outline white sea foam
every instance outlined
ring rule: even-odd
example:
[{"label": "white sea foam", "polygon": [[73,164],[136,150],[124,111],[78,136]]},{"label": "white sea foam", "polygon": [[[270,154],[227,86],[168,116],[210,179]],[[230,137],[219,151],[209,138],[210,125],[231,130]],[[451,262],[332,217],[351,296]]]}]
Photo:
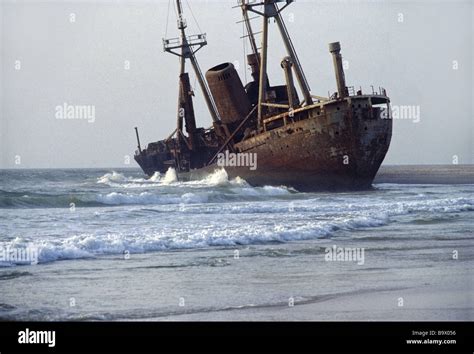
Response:
[{"label": "white sea foam", "polygon": [[275,224],[272,228],[264,223],[257,225],[242,224],[242,225],[234,224],[230,227],[225,229],[216,225],[205,228],[184,227],[169,234],[169,230],[164,230],[137,234],[133,233],[127,234],[122,233],[101,235],[97,234],[84,234],[71,236],[60,240],[45,240],[33,244],[39,249],[39,262],[41,263],[64,259],[89,258],[104,255],[131,253],[142,253],[174,249],[186,249],[216,246],[228,246],[267,242],[284,242],[322,237],[338,229],[352,229],[357,227],[361,224],[365,226],[365,221],[339,219],[329,222],[311,222],[299,225],[283,224]]},{"label": "white sea foam", "polygon": [[[174,168],[170,167],[164,175],[160,174],[159,172],[155,172],[150,178],[137,178],[127,177],[121,173],[115,172],[107,173],[97,179],[97,183],[104,184],[115,187],[130,188],[147,188],[151,185],[162,185],[164,186],[172,184],[183,187],[190,186],[215,186],[229,183],[226,171],[222,169],[216,170],[200,180],[196,180],[185,182],[178,182],[178,176],[176,171]],[[243,180],[238,178],[231,182],[236,185],[247,183]]]},{"label": "white sea foam", "polygon": [[[321,213],[312,209],[308,200],[300,201],[301,205],[297,205],[293,213],[283,208],[289,204],[283,201],[278,203],[262,202],[255,203],[249,202],[242,204],[238,210],[236,205],[230,203],[228,209],[215,209],[222,214],[222,218],[208,217],[204,216],[205,204],[192,210],[189,214],[182,214],[186,221],[172,222],[177,217],[176,208],[172,218],[165,214],[159,219],[148,219],[148,225],[138,231],[133,227],[121,227],[117,234],[106,234],[102,231],[90,234],[71,235],[64,237],[44,237],[31,240],[16,238],[9,242],[4,242],[1,246],[20,247],[27,243],[39,249],[39,263],[64,259],[86,258],[103,255],[122,254],[127,251],[131,253],[142,253],[173,249],[213,247],[211,246],[229,246],[267,242],[286,242],[326,237],[343,230],[349,231],[366,228],[380,227],[392,222],[392,216],[411,215],[431,215],[435,213],[443,214],[474,210],[474,199],[461,197],[420,201],[398,202],[381,204],[377,202],[372,205],[365,205],[365,209],[356,210],[350,205],[339,203],[340,214],[330,217],[321,217]],[[207,197],[191,193],[184,194],[175,200],[168,196],[153,196],[143,193],[141,198],[170,198],[167,203],[204,203]],[[118,196],[109,196],[111,203],[122,203],[124,196]],[[251,213],[260,209],[264,209],[264,215]],[[246,212],[251,214],[244,217],[238,212]],[[310,213],[305,217],[301,217],[306,212]],[[285,213],[284,222],[281,213]],[[225,217],[225,228],[222,224]]]},{"label": "white sea foam", "polygon": [[271,186],[257,187],[253,187],[247,186],[247,187],[236,189],[232,189],[236,192],[243,196],[278,196],[287,195],[291,194],[288,188],[284,187],[275,187]]},{"label": "white sea foam", "polygon": [[153,182],[159,182],[161,179],[161,174],[159,172],[155,172],[152,177],[150,177],[148,181]]},{"label": "white sea foam", "polygon": [[208,200],[208,196],[204,194],[185,193],[181,195],[170,195],[156,194],[149,192],[144,192],[136,194],[130,193],[113,192],[103,195],[99,194],[96,199],[100,203],[111,205],[134,204],[140,204],[147,205],[154,204],[161,205],[165,204],[196,203],[204,203]]},{"label": "white sea foam", "polygon": [[223,169],[215,169],[215,170],[202,178],[203,179],[192,180],[180,183],[181,186],[186,187],[186,186],[195,188],[198,187],[207,187],[224,186],[233,184],[237,185],[242,184],[247,184],[244,180],[239,178],[231,181],[229,181],[227,172]]},{"label": "white sea foam", "polygon": [[177,177],[176,170],[173,168],[169,168],[166,173],[162,180],[161,180],[163,184],[167,185],[175,182],[179,179]]},{"label": "white sea foam", "polygon": [[97,182],[103,184],[117,183],[129,181],[128,180],[122,173],[117,173],[119,172],[112,171],[111,173],[107,173],[100,177],[99,177]]},{"label": "white sea foam", "polygon": [[[245,200],[257,200],[264,197],[278,197],[292,194],[288,188],[267,186],[263,187],[252,187],[244,180],[238,177],[232,180],[228,180],[228,175],[224,169],[217,169],[202,179],[182,182],[178,182],[176,171],[171,167],[164,176],[157,172],[149,179],[141,179],[128,177],[116,172],[108,173],[98,179],[98,183],[107,184],[116,190],[109,193],[100,193],[95,196],[96,202],[108,205],[137,205],[141,204],[146,205],[154,204],[159,205],[188,203],[208,203]],[[131,189],[146,189],[142,192],[135,192]],[[214,187],[222,187],[217,189]]]},{"label": "white sea foam", "polygon": [[161,179],[160,173],[155,173],[152,177],[148,179],[142,178],[138,178],[128,177],[121,173],[113,171],[113,172],[105,174],[97,179],[97,183],[102,184],[108,185],[112,187],[130,188],[139,187],[148,187],[147,183],[159,182]]},{"label": "white sea foam", "polygon": [[[229,183],[228,175],[226,171],[223,169],[217,169],[212,173],[201,181],[203,184],[211,186],[224,185]],[[243,181],[241,179],[234,184],[237,184]]]},{"label": "white sea foam", "polygon": [[[102,255],[121,255],[125,250],[133,254],[171,249],[229,246],[270,242],[286,242],[324,237],[339,237],[342,230],[347,237],[351,230],[374,228],[401,221],[406,225],[415,220],[448,216],[454,218],[474,210],[473,187],[431,187],[381,186],[375,191],[348,193],[324,193],[308,194],[296,193],[285,187],[252,187],[240,178],[230,180],[224,170],[217,170],[199,181],[177,182],[175,170],[164,175],[156,174],[148,179],[111,172],[87,184],[87,188],[77,193],[77,178],[71,182],[71,192],[66,189],[59,194],[50,194],[49,185],[38,192],[19,193],[3,192],[4,203],[20,202],[42,207],[22,212],[5,210],[5,217],[0,219],[0,245],[19,247],[32,243],[39,249],[39,263],[64,259],[95,257]],[[78,202],[74,213],[67,211],[71,201]],[[17,231],[21,238],[12,238]],[[105,207],[124,205],[127,207]]]}]

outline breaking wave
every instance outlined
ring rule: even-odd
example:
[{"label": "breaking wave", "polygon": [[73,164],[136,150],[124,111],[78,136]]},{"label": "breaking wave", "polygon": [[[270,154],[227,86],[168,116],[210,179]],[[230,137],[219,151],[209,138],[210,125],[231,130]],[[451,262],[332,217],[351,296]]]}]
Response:
[{"label": "breaking wave", "polygon": [[100,204],[107,205],[130,205],[137,204],[142,205],[155,204],[159,205],[161,204],[200,203],[204,203],[208,201],[208,196],[205,194],[201,195],[197,195],[193,193],[185,193],[180,196],[154,194],[150,192],[143,192],[138,194],[113,192],[105,195],[98,195],[97,200]]},{"label": "breaking wave", "polygon": [[171,168],[162,176],[159,172],[155,172],[154,175],[149,178],[139,178],[127,177],[120,173],[114,171],[110,173],[107,173],[97,179],[97,183],[101,184],[105,184],[113,187],[136,188],[149,186],[151,184],[160,184],[167,185],[178,181],[177,175],[175,169]]},{"label": "breaking wave", "polygon": [[234,201],[241,201],[260,200],[265,197],[278,197],[288,195],[295,192],[285,187],[252,187],[240,178],[229,180],[225,170],[219,169],[200,180],[196,180],[184,182],[178,180],[176,171],[171,168],[164,174],[156,173],[150,178],[129,177],[115,171],[107,173],[97,178],[95,182],[85,185],[87,192],[82,191],[72,188],[71,193],[60,193],[56,194],[26,191],[22,192],[8,192],[0,190],[0,208],[68,208],[73,204],[77,207],[91,207],[129,205],[153,205],[207,203]]},{"label": "breaking wave", "polygon": [[[198,204],[189,211],[182,210],[177,206],[167,210],[154,222],[155,215],[146,213],[156,212],[156,209],[139,209],[150,223],[142,228],[129,227],[119,228],[117,233],[107,233],[101,231],[56,237],[43,237],[39,241],[18,237],[11,241],[0,243],[0,247],[21,248],[33,246],[38,249],[38,259],[40,263],[66,259],[89,258],[107,255],[115,255],[121,257],[127,253],[143,253],[167,250],[202,248],[219,246],[223,247],[274,242],[280,243],[336,236],[337,232],[379,227],[393,222],[396,217],[413,215],[415,222],[422,215],[432,217],[434,212],[443,215],[468,211],[474,211],[474,199],[460,197],[433,200],[398,202],[372,203],[363,200],[358,204],[336,202],[307,199],[295,203],[293,212],[289,212],[288,201],[281,200],[277,203],[265,201],[261,202],[230,203],[226,205],[211,205],[210,211],[208,204]],[[184,201],[203,203],[201,197],[191,194],[169,202],[177,203]],[[202,216],[207,212],[216,216],[216,218]],[[122,203],[130,201],[115,200],[110,202]],[[221,224],[224,217],[225,225]],[[260,213],[265,213],[263,218]]]},{"label": "breaking wave", "polygon": [[[161,251],[165,250],[188,249],[222,246],[231,246],[275,242],[285,242],[324,237],[338,230],[350,230],[362,227],[371,227],[384,225],[387,221],[384,217],[379,219],[374,218],[370,220],[364,217],[350,219],[342,218],[331,221],[315,221],[299,225],[277,224],[270,228],[267,224],[255,225],[242,225],[224,229],[217,227],[210,229],[204,229],[184,227],[180,229],[158,231],[147,234],[132,233],[128,234],[121,233],[100,235],[92,234],[82,234],[68,237],[61,240],[44,240],[37,243],[18,238],[7,244],[0,244],[1,247],[18,248],[34,248],[38,251],[38,263],[43,263],[67,259],[93,258],[98,256],[111,255],[120,255]],[[0,266],[12,265],[8,264],[0,262]]]},{"label": "breaking wave", "polygon": [[[0,188],[0,198],[0,252],[9,247],[19,249],[30,247],[37,249],[40,263],[69,259],[109,256],[122,257],[124,252],[143,253],[165,250],[222,247],[263,243],[286,242],[340,236],[341,232],[381,227],[393,223],[409,223],[429,227],[443,219],[455,223],[461,217],[471,216],[464,213],[474,211],[474,186],[427,186],[377,185],[373,191],[337,193],[298,193],[288,187],[253,187],[240,178],[229,179],[225,171],[219,169],[199,180],[181,182],[171,168],[167,173],[146,178],[139,172],[89,171],[40,171],[18,180],[12,177]],[[76,213],[51,208],[70,208],[72,203],[76,208]],[[13,261],[0,264],[4,266],[23,264]]]}]

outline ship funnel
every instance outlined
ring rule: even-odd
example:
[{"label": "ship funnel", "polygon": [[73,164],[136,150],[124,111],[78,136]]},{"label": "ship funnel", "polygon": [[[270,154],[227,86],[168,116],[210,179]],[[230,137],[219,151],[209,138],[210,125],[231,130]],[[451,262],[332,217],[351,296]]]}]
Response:
[{"label": "ship funnel", "polygon": [[223,123],[227,124],[234,123],[243,119],[251,110],[251,105],[245,89],[235,68],[232,63],[226,63],[215,66],[207,71],[206,76],[209,86],[220,116]]},{"label": "ship funnel", "polygon": [[342,57],[340,53],[341,47],[339,42],[329,43],[329,50],[333,56],[333,61],[337,84],[338,92],[338,96],[341,98],[348,96],[347,88],[346,85],[344,72],[343,68]]}]

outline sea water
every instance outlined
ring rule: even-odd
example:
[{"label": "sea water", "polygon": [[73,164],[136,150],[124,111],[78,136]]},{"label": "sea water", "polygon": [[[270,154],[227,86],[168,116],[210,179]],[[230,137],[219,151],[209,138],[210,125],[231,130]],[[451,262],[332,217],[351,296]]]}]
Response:
[{"label": "sea water", "polygon": [[303,320],[334,319],[472,319],[472,307],[474,244],[474,185],[375,184],[372,190],[340,193],[301,193],[284,186],[253,187],[240,178],[229,180],[224,170],[219,169],[202,180],[181,183],[173,169],[146,179],[140,170],[0,170],[0,318],[27,320],[100,319],[114,320],[153,319],[252,319]]}]

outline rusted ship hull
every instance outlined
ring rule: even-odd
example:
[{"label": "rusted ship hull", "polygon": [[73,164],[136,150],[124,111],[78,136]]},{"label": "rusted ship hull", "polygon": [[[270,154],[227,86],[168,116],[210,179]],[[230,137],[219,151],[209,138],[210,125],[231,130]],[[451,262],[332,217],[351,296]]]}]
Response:
[{"label": "rusted ship hull", "polygon": [[[357,190],[370,188],[378,170],[389,148],[392,132],[392,120],[387,118],[389,100],[386,96],[373,95],[369,96],[356,96],[307,108],[294,115],[307,115],[306,119],[292,122],[244,141],[236,145],[238,153],[254,153],[257,157],[257,165],[255,170],[244,166],[238,167],[224,166],[229,178],[241,177],[254,186],[272,185],[292,187],[300,191],[335,190]],[[179,174],[181,180],[200,179],[220,167],[216,164]]]}]

